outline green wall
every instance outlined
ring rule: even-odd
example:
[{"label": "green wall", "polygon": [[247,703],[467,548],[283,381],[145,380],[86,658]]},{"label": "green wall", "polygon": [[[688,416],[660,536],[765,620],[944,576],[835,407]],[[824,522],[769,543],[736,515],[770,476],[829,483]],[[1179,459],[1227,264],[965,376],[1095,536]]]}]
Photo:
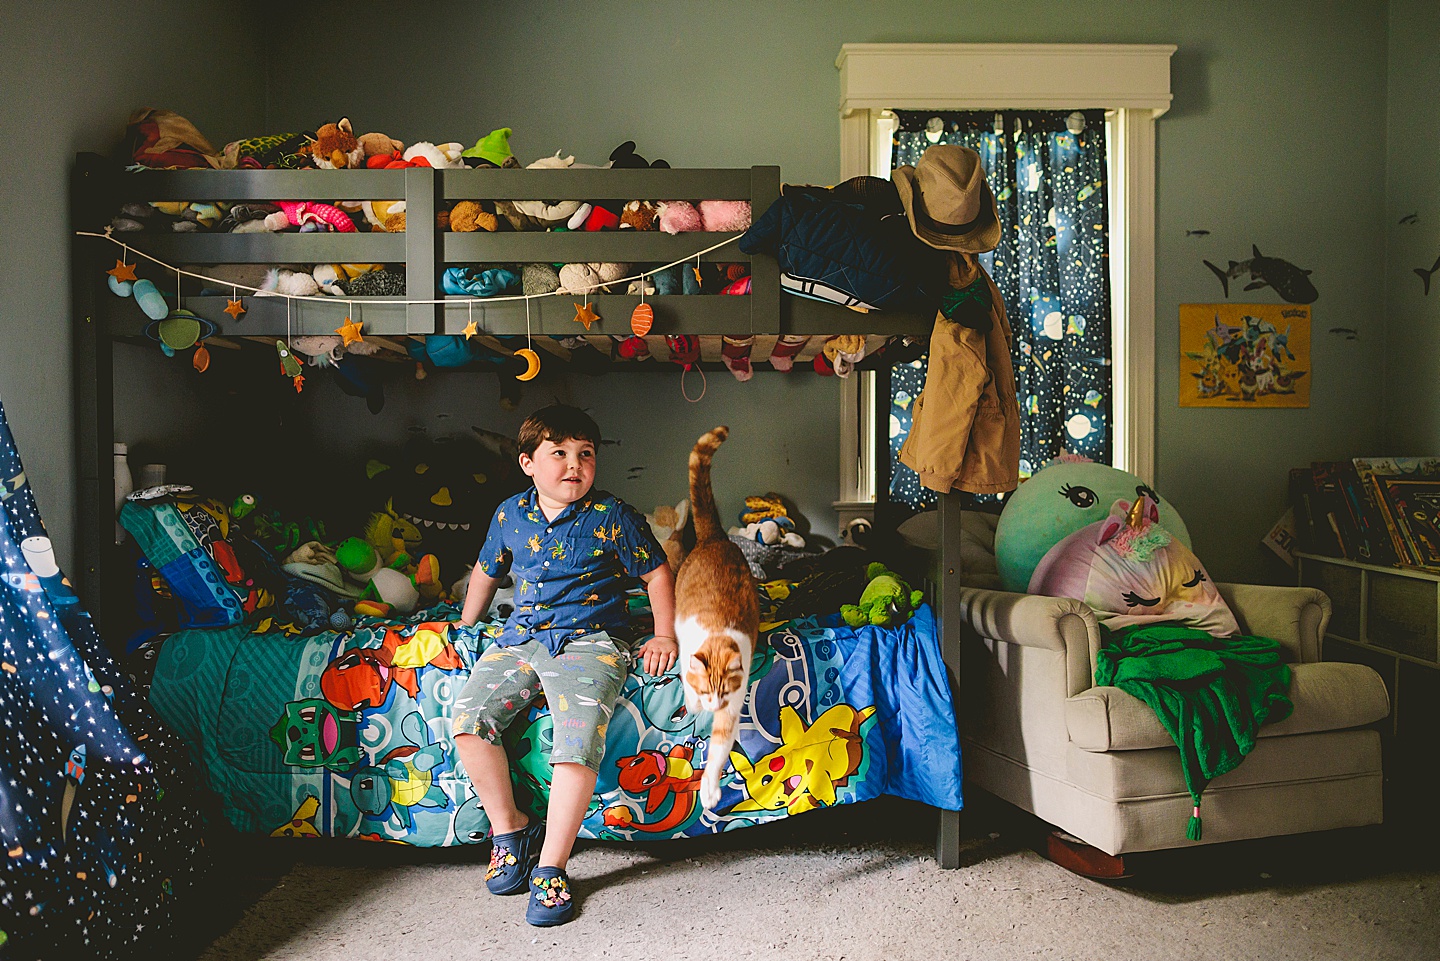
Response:
[{"label": "green wall", "polygon": [[[1419,286],[1409,268],[1434,258],[1394,250],[1408,236],[1393,228],[1399,178],[1435,197],[1434,142],[1417,140],[1404,157],[1386,149],[1386,131],[1435,101],[1386,66],[1388,55],[1434,66],[1434,46],[1408,34],[1427,3],[1395,0],[1392,14],[1376,0],[1250,2],[991,0],[836,2],[431,3],[405,6],[323,1],[232,12],[223,4],[135,3],[117,18],[106,3],[72,4],[17,18],[6,5],[0,72],[10,129],[39,130],[21,159],[12,144],[4,189],[12,211],[44,211],[0,225],[11,259],[0,301],[0,387],[59,544],[68,545],[72,513],[64,179],[73,150],[102,148],[114,140],[129,108],[149,101],[189,115],[216,143],[260,129],[308,127],[348,114],[359,130],[383,130],[403,139],[470,141],[499,124],[515,128],[514,148],[526,160],[560,149],[597,164],[624,138],[680,167],[779,163],[788,182],[832,182],[839,173],[836,55],[844,42],[1137,42],[1178,44],[1172,63],[1173,108],[1158,124],[1157,287],[1158,486],[1191,523],[1199,553],[1220,579],[1277,577],[1257,541],[1283,507],[1286,469],[1294,464],[1383,447],[1382,422],[1407,443],[1431,447],[1438,402],[1419,365],[1384,392],[1386,280]],[[1200,260],[1244,259],[1252,244],[1309,269],[1322,296],[1315,306],[1313,407],[1300,411],[1181,411],[1177,406],[1177,304],[1220,299],[1219,285]],[[636,402],[657,419],[675,404],[673,392],[657,385]],[[833,422],[832,393],[804,403],[824,427]],[[1397,323],[1416,338],[1435,308]],[[1326,333],[1331,326],[1357,329],[1354,342]],[[1412,421],[1409,404],[1428,412]]]},{"label": "green wall", "polygon": [[[219,145],[238,131],[254,131],[263,121],[265,77],[263,59],[253,52],[261,48],[261,11],[238,4],[201,4],[179,0],[136,0],[123,4],[0,0],[0,124],[11,133],[0,142],[0,196],[9,215],[0,219],[0,247],[6,262],[0,274],[0,396],[63,567],[72,567],[76,494],[71,365],[71,295],[68,185],[72,159],[77,151],[109,152],[121,139],[130,110],[142,105],[166,107],[184,114]],[[143,377],[127,381],[117,377],[117,386],[138,395],[140,416],[163,423],[172,411],[164,404],[150,403],[152,383]]]},{"label": "green wall", "polygon": [[[838,75],[833,63],[844,42],[1135,42],[1178,44],[1172,63],[1173,108],[1158,124],[1157,273],[1157,485],[1190,521],[1199,554],[1220,579],[1279,578],[1258,541],[1283,510],[1288,467],[1376,447],[1382,415],[1384,228],[1386,6],[1373,0],[1341,0],[1319,8],[1307,2],[1057,2],[1051,0],[783,3],[747,2],[652,2],[485,4],[448,2],[371,11],[366,33],[384,38],[386,70],[296,71],[312,50],[310,38],[347,17],[351,3],[309,3],[272,46],[269,119],[280,126],[313,125],[348,113],[358,129],[384,131],[402,139],[472,141],[496,125],[514,127],[513,147],[526,162],[559,149],[585,162],[602,163],[615,143],[634,138],[642,154],[682,166],[778,163],[788,182],[833,182],[839,175]],[[1253,244],[1310,270],[1321,295],[1314,312],[1312,407],[1297,412],[1178,409],[1177,304],[1221,299],[1220,285],[1200,261],[1244,260]],[[1361,331],[1355,342],[1324,333],[1337,325]],[[1186,229],[1208,229],[1204,239],[1185,238]],[[1369,135],[1352,136],[1356,116]]]},{"label": "green wall", "polygon": [[[1386,117],[1386,315],[1387,319],[1385,397],[1387,452],[1402,455],[1434,454],[1440,447],[1440,279],[1437,271],[1427,297],[1414,268],[1432,268],[1440,254],[1440,128],[1434,119],[1440,100],[1440,5],[1431,0],[1392,0],[1390,4],[1389,77]],[[1417,223],[1400,224],[1411,213],[1418,215]]]}]

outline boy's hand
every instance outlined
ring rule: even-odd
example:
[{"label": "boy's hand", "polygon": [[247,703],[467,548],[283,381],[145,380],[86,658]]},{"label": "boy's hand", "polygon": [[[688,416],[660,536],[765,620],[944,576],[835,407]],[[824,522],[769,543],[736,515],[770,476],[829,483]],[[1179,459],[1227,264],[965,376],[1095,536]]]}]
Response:
[{"label": "boy's hand", "polygon": [[654,676],[662,675],[674,665],[678,657],[678,644],[675,638],[655,636],[642,645],[639,651],[643,668],[647,674]]}]

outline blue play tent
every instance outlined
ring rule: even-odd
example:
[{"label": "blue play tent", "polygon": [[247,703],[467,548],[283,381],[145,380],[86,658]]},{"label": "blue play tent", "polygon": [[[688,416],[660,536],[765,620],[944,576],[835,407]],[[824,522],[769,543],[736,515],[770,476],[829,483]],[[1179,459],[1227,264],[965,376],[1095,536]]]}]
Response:
[{"label": "blue play tent", "polygon": [[206,869],[195,783],[183,746],[162,728],[152,710],[105,650],[92,621],[60,571],[0,403],[0,651],[0,841],[4,850],[0,881],[0,958],[110,958],[162,955],[176,912]]}]

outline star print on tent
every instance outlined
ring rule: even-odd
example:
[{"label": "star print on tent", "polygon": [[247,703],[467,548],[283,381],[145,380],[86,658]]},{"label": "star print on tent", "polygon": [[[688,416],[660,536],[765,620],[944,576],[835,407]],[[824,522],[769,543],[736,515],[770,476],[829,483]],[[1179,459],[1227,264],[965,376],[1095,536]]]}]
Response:
[{"label": "star print on tent", "polygon": [[166,955],[175,917],[195,910],[185,899],[206,870],[194,776],[181,743],[160,725],[147,701],[137,692],[103,646],[92,621],[59,568],[0,405],[0,665],[0,843],[5,853],[0,875],[0,925],[15,956],[107,959],[136,954]]}]

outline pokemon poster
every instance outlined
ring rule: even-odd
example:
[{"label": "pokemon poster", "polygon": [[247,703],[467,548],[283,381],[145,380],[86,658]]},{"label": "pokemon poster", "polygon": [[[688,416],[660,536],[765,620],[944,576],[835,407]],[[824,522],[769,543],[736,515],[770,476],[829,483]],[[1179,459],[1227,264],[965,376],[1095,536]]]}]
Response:
[{"label": "pokemon poster", "polygon": [[1240,408],[1309,408],[1311,371],[1310,342],[1311,313],[1308,304],[1180,304],[1180,349],[1179,406],[1184,407]]}]

